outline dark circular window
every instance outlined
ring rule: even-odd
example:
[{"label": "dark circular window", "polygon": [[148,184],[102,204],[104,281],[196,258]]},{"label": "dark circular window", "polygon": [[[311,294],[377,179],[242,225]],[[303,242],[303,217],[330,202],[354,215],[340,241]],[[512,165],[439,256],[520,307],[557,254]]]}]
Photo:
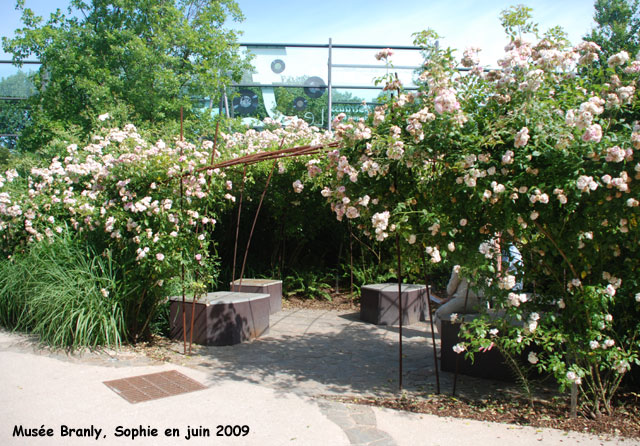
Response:
[{"label": "dark circular window", "polygon": [[240,89],[237,94],[233,99],[233,106],[234,114],[237,115],[247,116],[255,112],[258,106],[259,100],[257,94],[250,90],[246,89]]},{"label": "dark circular window", "polygon": [[313,99],[320,98],[324,93],[326,89],[326,85],[321,77],[314,76],[307,79],[305,83],[304,91],[307,96]]},{"label": "dark circular window", "polygon": [[271,65],[271,69],[274,73],[279,74],[283,72],[285,70],[286,66],[285,62],[280,59],[276,59],[272,61]]},{"label": "dark circular window", "polygon": [[296,97],[293,101],[293,108],[298,111],[302,111],[306,109],[308,104],[306,98],[299,96],[300,97]]}]

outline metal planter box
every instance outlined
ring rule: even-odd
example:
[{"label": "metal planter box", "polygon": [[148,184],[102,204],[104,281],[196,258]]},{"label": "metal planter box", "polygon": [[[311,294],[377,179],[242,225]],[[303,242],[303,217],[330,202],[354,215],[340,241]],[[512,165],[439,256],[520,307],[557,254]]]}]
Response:
[{"label": "metal planter box", "polygon": [[241,279],[236,280],[230,284],[232,291],[250,293],[258,293],[269,294],[270,298],[270,314],[273,314],[282,310],[282,281],[270,279],[258,279],[248,278],[240,280]]},{"label": "metal planter box", "polygon": [[[269,294],[264,294],[221,291],[209,293],[197,300],[195,304],[193,338],[194,343],[204,345],[234,345],[260,336],[269,330]],[[181,296],[170,297],[170,335],[172,339],[183,339],[182,300]],[[192,298],[188,297],[185,306],[187,340],[190,337]]]},{"label": "metal planter box", "polygon": [[[376,284],[366,285],[361,287],[361,311],[360,316],[361,320],[379,325],[399,325],[398,296],[398,283],[386,283],[384,284]],[[402,296],[403,318],[403,325],[408,325],[422,320],[423,313],[426,302],[426,289],[425,285],[401,284]]]},{"label": "metal planter box", "polygon": [[464,358],[465,353],[458,354],[453,351],[453,347],[460,341],[458,336],[460,328],[460,323],[452,323],[447,320],[443,320],[441,327],[441,370],[454,373],[457,372],[466,375],[481,378],[508,381],[514,381],[514,375],[502,354],[495,348],[488,351],[475,353],[473,362],[469,359]]}]

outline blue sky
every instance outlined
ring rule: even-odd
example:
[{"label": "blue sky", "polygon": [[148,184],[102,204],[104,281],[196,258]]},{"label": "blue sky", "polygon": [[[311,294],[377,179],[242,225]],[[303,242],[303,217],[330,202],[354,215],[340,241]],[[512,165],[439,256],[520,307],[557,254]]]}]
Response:
[{"label": "blue sky", "polygon": [[[560,24],[568,33],[570,39],[575,45],[593,26],[593,0],[426,0],[418,1],[396,0],[392,2],[386,0],[352,1],[322,0],[301,2],[290,0],[271,1],[239,0],[238,3],[245,16],[245,22],[230,25],[243,31],[241,42],[293,43],[327,43],[331,37],[334,44],[372,44],[390,46],[412,44],[412,33],[431,27],[445,38],[440,44],[461,50],[457,53],[460,57],[465,47],[472,45],[484,49],[480,54],[482,64],[495,67],[495,62],[500,56],[507,41],[500,26],[499,17],[500,12],[513,4],[522,3],[534,9],[534,20],[540,24],[541,31]],[[20,13],[14,10],[15,0],[0,0],[2,11],[0,18],[0,35],[11,36],[16,28],[20,27]],[[68,4],[68,0],[25,0],[26,6],[34,10],[35,14],[46,16],[58,7],[65,10]],[[321,61],[315,71],[326,69],[326,56],[318,57],[312,55],[309,60],[314,59]],[[8,76],[7,67],[0,67],[0,77]],[[365,55],[367,63],[374,63],[372,53]],[[11,58],[6,53],[1,52],[0,59]],[[292,61],[296,53],[289,51],[289,57]]]}]

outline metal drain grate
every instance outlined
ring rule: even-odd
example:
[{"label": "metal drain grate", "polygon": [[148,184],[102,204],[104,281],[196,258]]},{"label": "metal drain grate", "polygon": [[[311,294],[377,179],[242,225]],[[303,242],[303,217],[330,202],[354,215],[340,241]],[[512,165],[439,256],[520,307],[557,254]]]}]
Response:
[{"label": "metal drain grate", "polygon": [[206,387],[198,382],[174,370],[162,372],[102,382],[122,397],[131,403],[136,403],[206,389]]}]

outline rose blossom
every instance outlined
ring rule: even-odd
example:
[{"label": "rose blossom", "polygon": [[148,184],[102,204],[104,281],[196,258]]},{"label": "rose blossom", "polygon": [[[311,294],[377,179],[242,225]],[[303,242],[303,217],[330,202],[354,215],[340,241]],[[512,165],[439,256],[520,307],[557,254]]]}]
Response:
[{"label": "rose blossom", "polygon": [[515,147],[518,148],[526,146],[530,137],[528,133],[529,131],[527,127],[524,127],[516,134],[514,144]]}]

